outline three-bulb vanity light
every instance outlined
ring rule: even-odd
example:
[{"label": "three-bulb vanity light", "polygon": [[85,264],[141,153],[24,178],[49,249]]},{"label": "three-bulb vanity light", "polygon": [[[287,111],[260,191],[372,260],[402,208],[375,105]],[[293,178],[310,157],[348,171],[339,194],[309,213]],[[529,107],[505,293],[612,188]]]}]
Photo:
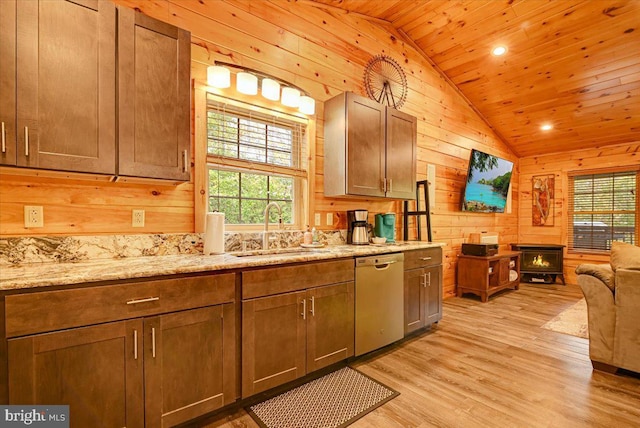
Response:
[{"label": "three-bulb vanity light", "polygon": [[[312,116],[315,112],[315,100],[307,95],[302,93],[298,88],[293,87],[269,77],[261,75],[261,82],[260,92],[263,97],[272,101],[276,101],[280,100],[282,104],[288,107],[298,108],[300,112]],[[236,90],[242,94],[251,95],[258,95],[258,77],[259,73],[243,69],[236,74]],[[209,86],[223,89],[231,87],[230,68],[220,65],[215,65],[207,67],[207,82]]]}]

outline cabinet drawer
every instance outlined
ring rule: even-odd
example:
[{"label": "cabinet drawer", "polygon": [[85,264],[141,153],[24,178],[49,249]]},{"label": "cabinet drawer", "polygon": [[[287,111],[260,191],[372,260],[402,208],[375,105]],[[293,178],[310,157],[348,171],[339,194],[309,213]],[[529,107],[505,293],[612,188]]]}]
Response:
[{"label": "cabinet drawer", "polygon": [[354,259],[344,259],[335,261],[313,263],[291,266],[268,268],[242,272],[242,300],[246,299],[302,290],[324,285],[353,281],[355,273]]},{"label": "cabinet drawer", "polygon": [[442,250],[439,246],[435,248],[432,248],[408,251],[405,252],[404,265],[404,269],[407,270],[413,269],[421,267],[433,266],[442,264]]},{"label": "cabinet drawer", "polygon": [[6,296],[5,301],[7,337],[13,337],[138,317],[158,314],[235,301],[235,274],[230,274],[176,278],[82,288],[31,293]]}]

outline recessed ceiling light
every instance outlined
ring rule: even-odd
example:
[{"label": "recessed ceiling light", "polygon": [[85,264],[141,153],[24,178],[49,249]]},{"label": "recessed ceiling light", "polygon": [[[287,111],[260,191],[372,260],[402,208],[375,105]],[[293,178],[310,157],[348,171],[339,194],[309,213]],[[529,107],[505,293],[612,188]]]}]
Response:
[{"label": "recessed ceiling light", "polygon": [[504,55],[507,51],[507,47],[505,46],[499,45],[501,46],[497,46],[492,49],[492,54],[495,56],[500,56]]},{"label": "recessed ceiling light", "polygon": [[553,125],[549,124],[542,124],[540,128],[541,130],[546,131],[553,129]]}]

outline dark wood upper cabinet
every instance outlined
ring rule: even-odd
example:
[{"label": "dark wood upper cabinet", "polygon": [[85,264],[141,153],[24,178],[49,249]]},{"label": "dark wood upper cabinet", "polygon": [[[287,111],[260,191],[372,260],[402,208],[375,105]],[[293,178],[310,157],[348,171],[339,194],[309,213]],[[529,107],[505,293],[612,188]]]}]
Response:
[{"label": "dark wood upper cabinet", "polygon": [[[107,1],[76,0],[72,1],[18,1],[15,13],[16,70],[14,74],[17,98],[16,107],[16,127],[9,130],[9,140],[14,141],[17,151],[15,165],[26,167],[111,174],[115,174],[116,149],[115,94],[116,11],[114,5]],[[11,49],[11,41],[6,49]]]},{"label": "dark wood upper cabinet", "polygon": [[190,33],[109,1],[87,0],[26,1],[0,0],[0,55],[2,59],[0,70],[0,119],[2,124],[0,164],[23,167],[186,181],[190,180]]},{"label": "dark wood upper cabinet", "polygon": [[416,192],[417,136],[417,118],[410,115],[391,108],[386,108],[386,159],[387,197],[401,199],[415,199]]},{"label": "dark wood upper cabinet", "polygon": [[326,196],[350,196],[383,197],[399,199],[415,199],[417,128],[417,119],[410,115],[385,106],[367,98],[351,93],[343,93],[325,102],[325,126],[324,131],[325,153],[324,190]]},{"label": "dark wood upper cabinet", "polygon": [[16,4],[15,0],[8,0],[4,1],[0,1],[0,56],[1,60],[0,71],[0,120],[1,124],[0,135],[1,141],[0,160],[0,164],[7,165],[16,165],[16,82],[15,78],[16,66],[16,59],[15,55],[16,45],[16,22],[15,18],[16,14]]},{"label": "dark wood upper cabinet", "polygon": [[190,112],[190,33],[127,8],[118,6],[118,106],[119,136],[118,175],[183,180],[189,180]]}]

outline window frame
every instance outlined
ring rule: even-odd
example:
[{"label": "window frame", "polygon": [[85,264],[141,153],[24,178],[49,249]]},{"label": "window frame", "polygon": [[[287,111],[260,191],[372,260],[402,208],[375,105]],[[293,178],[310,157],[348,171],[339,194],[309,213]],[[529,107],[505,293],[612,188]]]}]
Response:
[{"label": "window frame", "polygon": [[[301,224],[298,217],[298,213],[303,213],[302,206],[304,202],[303,197],[304,193],[302,189],[304,186],[304,180],[299,177],[288,175],[282,175],[255,170],[249,170],[242,168],[226,166],[207,162],[206,169],[208,178],[209,171],[214,170],[219,170],[244,173],[250,173],[261,174],[269,176],[281,176],[293,178],[293,189],[292,212],[293,222],[284,224],[284,227],[288,229],[299,229]],[[263,227],[263,223],[250,224],[246,223],[242,224],[228,223],[224,224],[226,229],[236,231],[262,231]],[[209,201],[211,197],[207,191],[206,200],[207,204],[205,209],[209,210]],[[274,219],[274,210],[270,211],[270,219]],[[270,221],[270,225],[278,226],[277,222]]]},{"label": "window frame", "polygon": [[635,210],[630,212],[625,213],[634,215],[635,228],[633,234],[634,244],[638,245],[640,233],[640,210],[638,206],[640,199],[638,192],[640,189],[640,166],[629,166],[625,167],[589,170],[571,171],[567,173],[567,223],[565,228],[567,235],[567,252],[574,254],[610,255],[610,249],[589,248],[575,247],[574,233],[575,229],[574,224],[574,219],[575,215],[586,214],[597,214],[613,215],[617,213],[624,214],[626,210],[611,210],[575,211],[575,194],[574,181],[576,177],[584,177],[598,175],[603,175],[621,173],[629,173],[635,175]]},{"label": "window frame", "polygon": [[[208,193],[210,169],[240,170],[273,175],[294,177],[293,223],[287,224],[284,228],[294,230],[302,230],[304,225],[308,223],[311,202],[309,196],[313,194],[314,184],[311,178],[316,167],[312,141],[315,136],[315,119],[292,110],[288,111],[275,102],[272,107],[266,102],[262,105],[257,105],[256,101],[266,101],[256,97],[245,97],[239,94],[238,99],[229,97],[223,90],[196,83],[194,88],[195,140],[194,168],[196,177],[195,226],[196,232],[204,232],[204,219],[209,209],[209,197]],[[208,97],[213,97],[220,101],[241,108],[286,119],[303,125],[301,157],[307,163],[306,168],[292,168],[266,164],[208,154]],[[253,232],[262,231],[264,226],[260,224],[225,224],[226,231]],[[234,97],[238,94],[230,94]],[[276,225],[270,221],[270,225]]]}]

